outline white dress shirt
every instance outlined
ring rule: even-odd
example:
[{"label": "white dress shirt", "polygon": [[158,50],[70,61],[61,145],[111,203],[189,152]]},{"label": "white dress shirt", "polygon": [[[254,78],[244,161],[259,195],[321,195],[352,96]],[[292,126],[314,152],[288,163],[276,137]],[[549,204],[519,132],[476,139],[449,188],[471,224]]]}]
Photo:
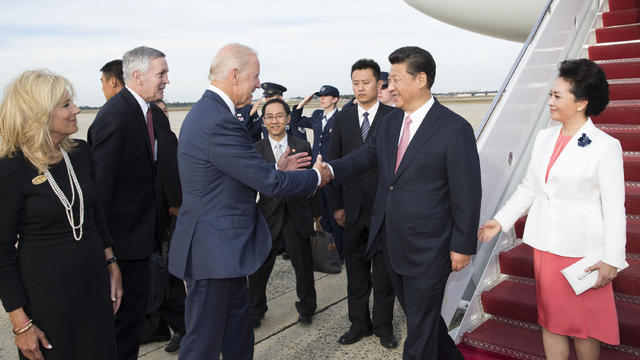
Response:
[{"label": "white dress shirt", "polygon": [[404,119],[409,115],[412,121],[410,125],[410,132],[409,143],[415,134],[417,130],[421,124],[426,115],[434,103],[434,99],[432,95],[428,101],[417,109],[412,113],[404,112],[403,123],[399,136],[398,141],[398,145],[404,131]]},{"label": "white dress shirt", "polygon": [[325,112],[324,116],[322,120],[322,131],[324,131],[324,128],[329,119],[330,119],[337,110],[335,107],[332,111],[327,114]]},{"label": "white dress shirt", "polygon": [[288,145],[288,141],[286,133],[285,134],[284,138],[279,141],[274,140],[271,136],[268,137],[274,157],[277,164],[278,159],[276,155],[276,147],[278,144],[280,145],[281,155],[285,152]]},{"label": "white dress shirt", "polygon": [[369,125],[372,126],[373,124],[373,119],[374,119],[380,104],[378,100],[369,110],[366,110],[361,107],[359,103],[357,107],[359,121],[359,125],[361,128],[364,120],[364,118],[363,114],[366,112],[368,113],[368,117]]}]

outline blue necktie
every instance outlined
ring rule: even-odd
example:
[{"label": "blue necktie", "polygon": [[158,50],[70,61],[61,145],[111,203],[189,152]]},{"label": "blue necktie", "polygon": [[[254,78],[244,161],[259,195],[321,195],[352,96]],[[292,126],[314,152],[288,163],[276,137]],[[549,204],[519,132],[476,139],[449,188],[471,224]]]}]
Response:
[{"label": "blue necktie", "polygon": [[370,129],[370,124],[368,118],[368,112],[365,112],[363,115],[363,122],[361,126],[361,134],[363,142],[365,142],[367,135]]}]

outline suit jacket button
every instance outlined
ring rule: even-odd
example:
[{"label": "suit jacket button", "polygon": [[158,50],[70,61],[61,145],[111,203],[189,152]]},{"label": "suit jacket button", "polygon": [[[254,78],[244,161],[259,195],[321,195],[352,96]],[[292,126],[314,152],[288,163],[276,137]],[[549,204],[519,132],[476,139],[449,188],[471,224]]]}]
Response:
[{"label": "suit jacket button", "polygon": [[390,186],[389,186],[388,190],[391,191],[395,190],[394,189],[394,186],[392,185]]}]

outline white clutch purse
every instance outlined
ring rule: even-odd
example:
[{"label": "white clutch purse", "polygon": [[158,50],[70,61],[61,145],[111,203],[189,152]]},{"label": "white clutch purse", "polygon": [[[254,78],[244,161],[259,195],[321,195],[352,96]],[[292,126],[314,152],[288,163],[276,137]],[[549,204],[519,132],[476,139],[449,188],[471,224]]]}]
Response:
[{"label": "white clutch purse", "polygon": [[[580,260],[562,270],[561,271],[577,295],[579,295],[593,287],[598,279],[599,271],[597,270],[586,272],[583,270],[595,264],[599,261],[600,253],[594,253],[586,256]],[[618,268],[618,272],[628,267],[628,264],[622,268]]]}]

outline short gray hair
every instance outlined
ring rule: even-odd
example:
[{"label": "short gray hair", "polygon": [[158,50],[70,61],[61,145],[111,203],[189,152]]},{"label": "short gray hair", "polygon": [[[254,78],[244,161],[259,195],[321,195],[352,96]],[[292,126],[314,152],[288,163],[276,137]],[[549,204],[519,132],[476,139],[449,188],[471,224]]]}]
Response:
[{"label": "short gray hair", "polygon": [[144,46],[140,46],[126,52],[123,56],[123,76],[126,85],[131,79],[132,73],[136,70],[143,74],[147,72],[151,61],[157,58],[164,58],[165,54],[162,52],[153,48]]},{"label": "short gray hair", "polygon": [[210,70],[208,79],[211,81],[215,80],[218,81],[224,81],[231,70],[235,68],[242,72],[252,57],[257,57],[257,53],[249,47],[238,43],[231,43],[221,48],[211,62]]}]

